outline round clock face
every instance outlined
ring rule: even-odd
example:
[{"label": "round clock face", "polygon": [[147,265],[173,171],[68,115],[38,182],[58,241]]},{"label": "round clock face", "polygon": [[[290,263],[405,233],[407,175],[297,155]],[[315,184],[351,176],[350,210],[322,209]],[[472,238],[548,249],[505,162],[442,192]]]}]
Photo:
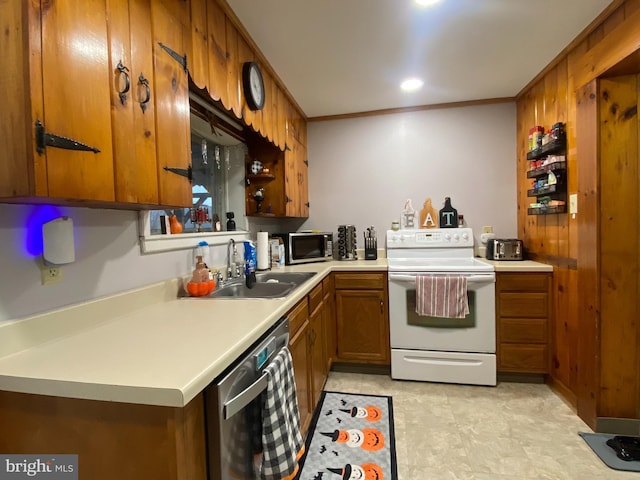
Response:
[{"label": "round clock face", "polygon": [[246,62],[243,67],[243,81],[246,99],[248,105],[251,110],[260,110],[264,107],[265,95],[264,85],[260,69],[257,63],[253,62]]}]

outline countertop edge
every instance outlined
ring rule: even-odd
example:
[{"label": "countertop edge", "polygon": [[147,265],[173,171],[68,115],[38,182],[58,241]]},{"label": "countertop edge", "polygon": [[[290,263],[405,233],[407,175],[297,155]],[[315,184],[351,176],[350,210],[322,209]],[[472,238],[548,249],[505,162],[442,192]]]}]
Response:
[{"label": "countertop edge", "polygon": [[[140,318],[157,314],[158,309],[180,309],[201,311],[209,300],[176,298],[180,279],[173,279],[60,309],[26,318],[6,322],[2,327],[4,340],[0,340],[0,390],[13,392],[92,400],[175,407],[184,407],[203,390],[271,327],[275,322],[289,311],[327,276],[333,271],[387,271],[386,258],[373,261],[362,260],[345,262],[336,261],[282,268],[277,271],[314,271],[318,273],[284,299],[274,300],[233,300],[217,299],[211,301],[224,302],[226,312],[233,306],[240,310],[243,305],[253,308],[259,305],[263,316],[251,324],[246,333],[235,336],[226,350],[218,350],[205,367],[198,367],[181,381],[167,385],[154,385],[150,383],[127,384],[123,382],[73,381],[62,378],[48,378],[44,375],[38,375],[36,367],[29,374],[15,375],[12,366],[22,363],[24,358],[34,360],[38,352],[45,349],[55,349],[58,342],[76,342],[79,346],[80,336],[94,334],[97,329],[126,329],[129,321],[136,322]],[[130,303],[133,311],[126,311],[121,305]],[[103,307],[114,304],[120,307],[114,310]],[[89,321],[86,315],[87,311],[91,313]],[[33,343],[27,344],[25,339],[30,339]],[[67,378],[74,378],[73,374],[67,374]],[[46,325],[45,332],[39,332]]]}]

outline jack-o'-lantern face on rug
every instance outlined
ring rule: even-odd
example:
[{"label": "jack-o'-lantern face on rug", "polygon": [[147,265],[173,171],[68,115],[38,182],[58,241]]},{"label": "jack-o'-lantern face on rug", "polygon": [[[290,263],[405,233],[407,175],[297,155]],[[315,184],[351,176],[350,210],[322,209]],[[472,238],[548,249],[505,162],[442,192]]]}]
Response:
[{"label": "jack-o'-lantern face on rug", "polygon": [[384,480],[384,476],[382,470],[378,465],[371,463],[368,464],[356,465],[347,464],[343,469],[337,469],[329,468],[328,471],[342,475],[342,480]]},{"label": "jack-o'-lantern face on rug", "polygon": [[343,412],[349,413],[351,417],[356,418],[361,418],[366,420],[370,422],[375,422],[379,421],[382,417],[382,413],[381,409],[375,406],[367,406],[363,408],[361,407],[353,407],[350,409],[342,409]]},{"label": "jack-o'-lantern face on rug", "polygon": [[379,430],[367,428],[362,430],[353,429],[345,430],[336,430],[331,433],[322,433],[322,434],[331,438],[333,442],[342,443],[351,448],[361,448],[368,451],[378,451],[384,447],[384,436]]}]

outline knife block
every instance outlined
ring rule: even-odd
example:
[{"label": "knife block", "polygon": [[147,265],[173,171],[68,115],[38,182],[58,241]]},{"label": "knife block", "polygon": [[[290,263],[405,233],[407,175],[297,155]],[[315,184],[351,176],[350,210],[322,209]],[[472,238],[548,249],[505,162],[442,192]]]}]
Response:
[{"label": "knife block", "polygon": [[377,260],[377,238],[365,238],[365,257],[364,255],[365,260]]}]

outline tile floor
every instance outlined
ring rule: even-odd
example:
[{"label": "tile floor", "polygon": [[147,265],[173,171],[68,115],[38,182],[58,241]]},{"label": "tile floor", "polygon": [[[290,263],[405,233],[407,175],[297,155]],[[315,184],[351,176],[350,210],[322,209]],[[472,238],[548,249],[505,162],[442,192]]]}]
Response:
[{"label": "tile floor", "polygon": [[391,395],[393,399],[399,480],[515,480],[528,479],[555,480],[607,480],[640,479],[640,473],[620,472],[607,468],[578,435],[579,431],[592,432],[589,428],[560,397],[543,384],[501,383],[496,387],[484,387],[402,381],[394,381],[389,376],[331,372],[324,390],[357,393]]}]

